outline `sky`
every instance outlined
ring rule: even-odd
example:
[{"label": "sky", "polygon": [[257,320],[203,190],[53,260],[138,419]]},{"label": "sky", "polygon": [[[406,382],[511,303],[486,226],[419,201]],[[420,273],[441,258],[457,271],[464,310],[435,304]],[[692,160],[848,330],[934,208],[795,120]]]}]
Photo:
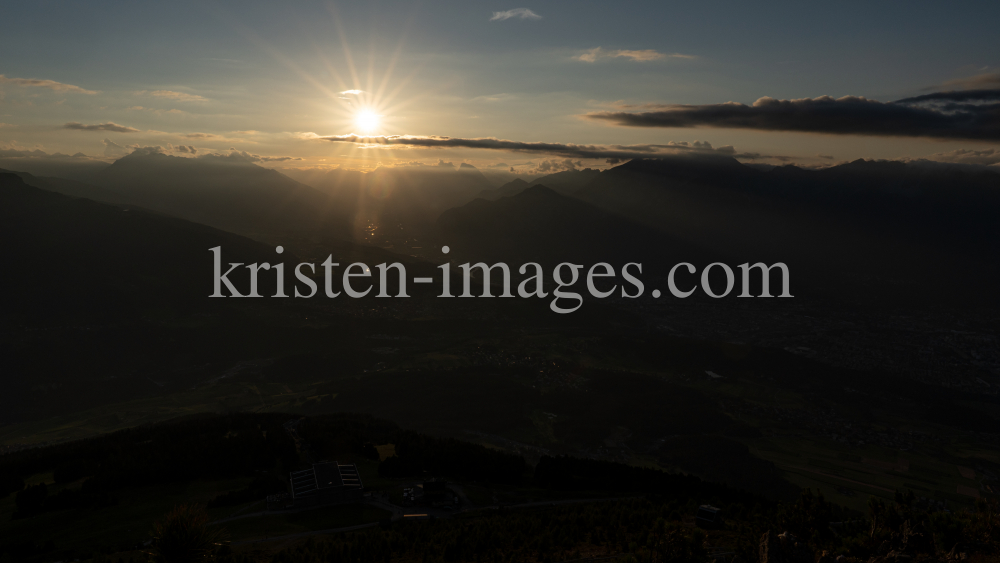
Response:
[{"label": "sky", "polygon": [[0,151],[36,151],[110,160],[149,145],[182,157],[239,151],[268,167],[355,168],[446,161],[530,172],[546,161],[557,167],[605,166],[632,156],[712,151],[755,162],[819,166],[859,158],[923,158],[980,164],[1000,164],[999,2],[842,2],[838,3],[660,2],[349,2],[4,2],[0,41]]}]

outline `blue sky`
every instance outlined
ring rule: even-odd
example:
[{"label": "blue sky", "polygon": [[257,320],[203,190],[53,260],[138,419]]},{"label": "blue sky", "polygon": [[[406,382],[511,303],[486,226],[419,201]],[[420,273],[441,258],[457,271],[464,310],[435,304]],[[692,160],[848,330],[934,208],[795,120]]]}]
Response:
[{"label": "blue sky", "polygon": [[[195,147],[201,152],[235,149],[266,156],[299,158],[279,166],[370,166],[378,162],[464,160],[480,165],[547,157],[487,150],[408,148],[362,150],[314,138],[356,132],[358,112],[376,113],[380,122],[371,134],[496,138],[532,142],[608,145],[706,141],[747,153],[790,157],[805,164],[816,164],[818,153],[843,159],[921,157],[961,150],[990,150],[999,144],[993,139],[964,140],[697,127],[631,127],[585,118],[588,113],[619,110],[640,111],[643,104],[750,104],[764,96],[782,99],[859,96],[886,102],[922,94],[947,82],[1000,73],[999,3],[781,3],[659,2],[605,3],[573,1],[512,4],[473,2],[220,2],[23,2],[5,2],[0,27],[0,124],[0,147],[114,157],[132,146]],[[67,122],[95,126],[112,123],[134,131],[93,128],[66,129]],[[29,84],[25,79],[50,80],[65,86]],[[506,19],[493,13],[525,8]]]}]

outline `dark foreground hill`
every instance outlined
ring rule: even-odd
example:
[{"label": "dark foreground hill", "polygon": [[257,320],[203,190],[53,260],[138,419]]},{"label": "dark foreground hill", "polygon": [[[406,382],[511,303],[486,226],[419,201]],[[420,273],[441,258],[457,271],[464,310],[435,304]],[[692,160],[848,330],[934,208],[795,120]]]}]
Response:
[{"label": "dark foreground hill", "polygon": [[[680,505],[709,501],[730,506],[773,506],[773,502],[753,493],[683,475],[613,463],[562,457],[545,457],[532,468],[521,455],[463,441],[436,438],[401,429],[391,422],[353,414],[301,418],[279,413],[187,417],[174,421],[129,429],[93,439],[15,453],[0,458],[0,553],[19,560],[85,557],[102,552],[130,551],[146,541],[165,503],[206,502],[219,516],[257,505],[265,495],[288,490],[288,472],[311,467],[307,451],[323,459],[357,464],[366,490],[392,495],[407,480],[445,479],[472,492],[483,487],[502,488],[505,498],[580,498],[657,495]],[[391,444],[395,455],[382,457],[374,447]],[[466,509],[489,507],[488,498],[473,505],[466,499]],[[287,515],[253,515],[246,516],[274,520]],[[238,533],[241,521],[227,525]],[[339,507],[325,507],[316,511],[333,511]]]},{"label": "dark foreground hill", "polygon": [[[458,440],[444,440],[403,430],[391,422],[354,414],[301,418],[274,413],[191,417],[122,431],[103,437],[0,457],[0,557],[14,561],[82,560],[97,563],[112,561],[212,560],[223,563],[336,561],[537,561],[594,559],[702,563],[735,557],[750,563],[809,562],[841,556],[851,562],[916,561],[926,563],[966,560],[992,563],[996,556],[997,500],[985,499],[969,510],[952,514],[910,490],[871,499],[865,512],[844,510],[809,490],[781,502],[687,475],[616,463],[566,457],[544,457],[531,467],[520,455]],[[263,496],[289,490],[289,472],[310,467],[309,453],[355,465],[370,497],[354,504],[327,506],[295,512],[259,512]],[[402,500],[403,487],[419,488],[431,480],[442,481],[459,506],[449,509]]]}]

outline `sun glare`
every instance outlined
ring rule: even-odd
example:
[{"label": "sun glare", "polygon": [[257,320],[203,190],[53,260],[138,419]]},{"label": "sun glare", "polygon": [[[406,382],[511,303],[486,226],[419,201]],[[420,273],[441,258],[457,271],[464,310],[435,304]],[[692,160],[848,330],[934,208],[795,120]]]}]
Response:
[{"label": "sun glare", "polygon": [[379,115],[369,110],[364,110],[357,113],[355,117],[355,126],[363,133],[371,133],[376,130],[379,124]]}]

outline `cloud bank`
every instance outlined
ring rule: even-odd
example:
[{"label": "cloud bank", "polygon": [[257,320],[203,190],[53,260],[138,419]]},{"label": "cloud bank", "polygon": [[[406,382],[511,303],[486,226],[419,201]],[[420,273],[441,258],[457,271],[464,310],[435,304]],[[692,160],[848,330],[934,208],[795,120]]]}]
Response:
[{"label": "cloud bank", "polygon": [[928,156],[927,159],[940,162],[988,166],[995,165],[1000,165],[1000,150],[992,148],[979,150],[969,149],[958,149],[943,153],[939,153]]},{"label": "cloud bank", "polygon": [[89,125],[76,122],[69,122],[64,125],[63,128],[72,130],[91,131],[108,131],[122,133],[133,133],[141,131],[138,129],[109,122],[101,124],[93,124]]},{"label": "cloud bank", "polygon": [[911,104],[928,102],[933,103],[958,102],[973,102],[978,101],[982,102],[995,101],[1000,101],[1000,88],[996,89],[981,89],[937,92],[898,100],[895,104]]},{"label": "cloud bank", "polygon": [[768,97],[760,98],[750,106],[734,102],[705,105],[662,105],[645,112],[599,112],[588,114],[587,118],[629,127],[670,127],[679,128],[706,127],[879,136],[924,137],[955,139],[1000,140],[1000,90],[982,89],[933,93],[888,103],[855,96],[847,96],[835,99],[829,96],[789,100],[781,100]]},{"label": "cloud bank", "polygon": [[520,19],[532,19],[534,20],[541,19],[541,16],[527,8],[516,8],[511,10],[494,12],[493,13],[489,21],[502,21],[515,18]]},{"label": "cloud bank", "polygon": [[6,83],[24,87],[37,87],[46,88],[55,91],[93,95],[98,93],[98,91],[87,90],[78,86],[58,82],[51,80],[16,78],[10,78],[0,74],[0,83]]}]

